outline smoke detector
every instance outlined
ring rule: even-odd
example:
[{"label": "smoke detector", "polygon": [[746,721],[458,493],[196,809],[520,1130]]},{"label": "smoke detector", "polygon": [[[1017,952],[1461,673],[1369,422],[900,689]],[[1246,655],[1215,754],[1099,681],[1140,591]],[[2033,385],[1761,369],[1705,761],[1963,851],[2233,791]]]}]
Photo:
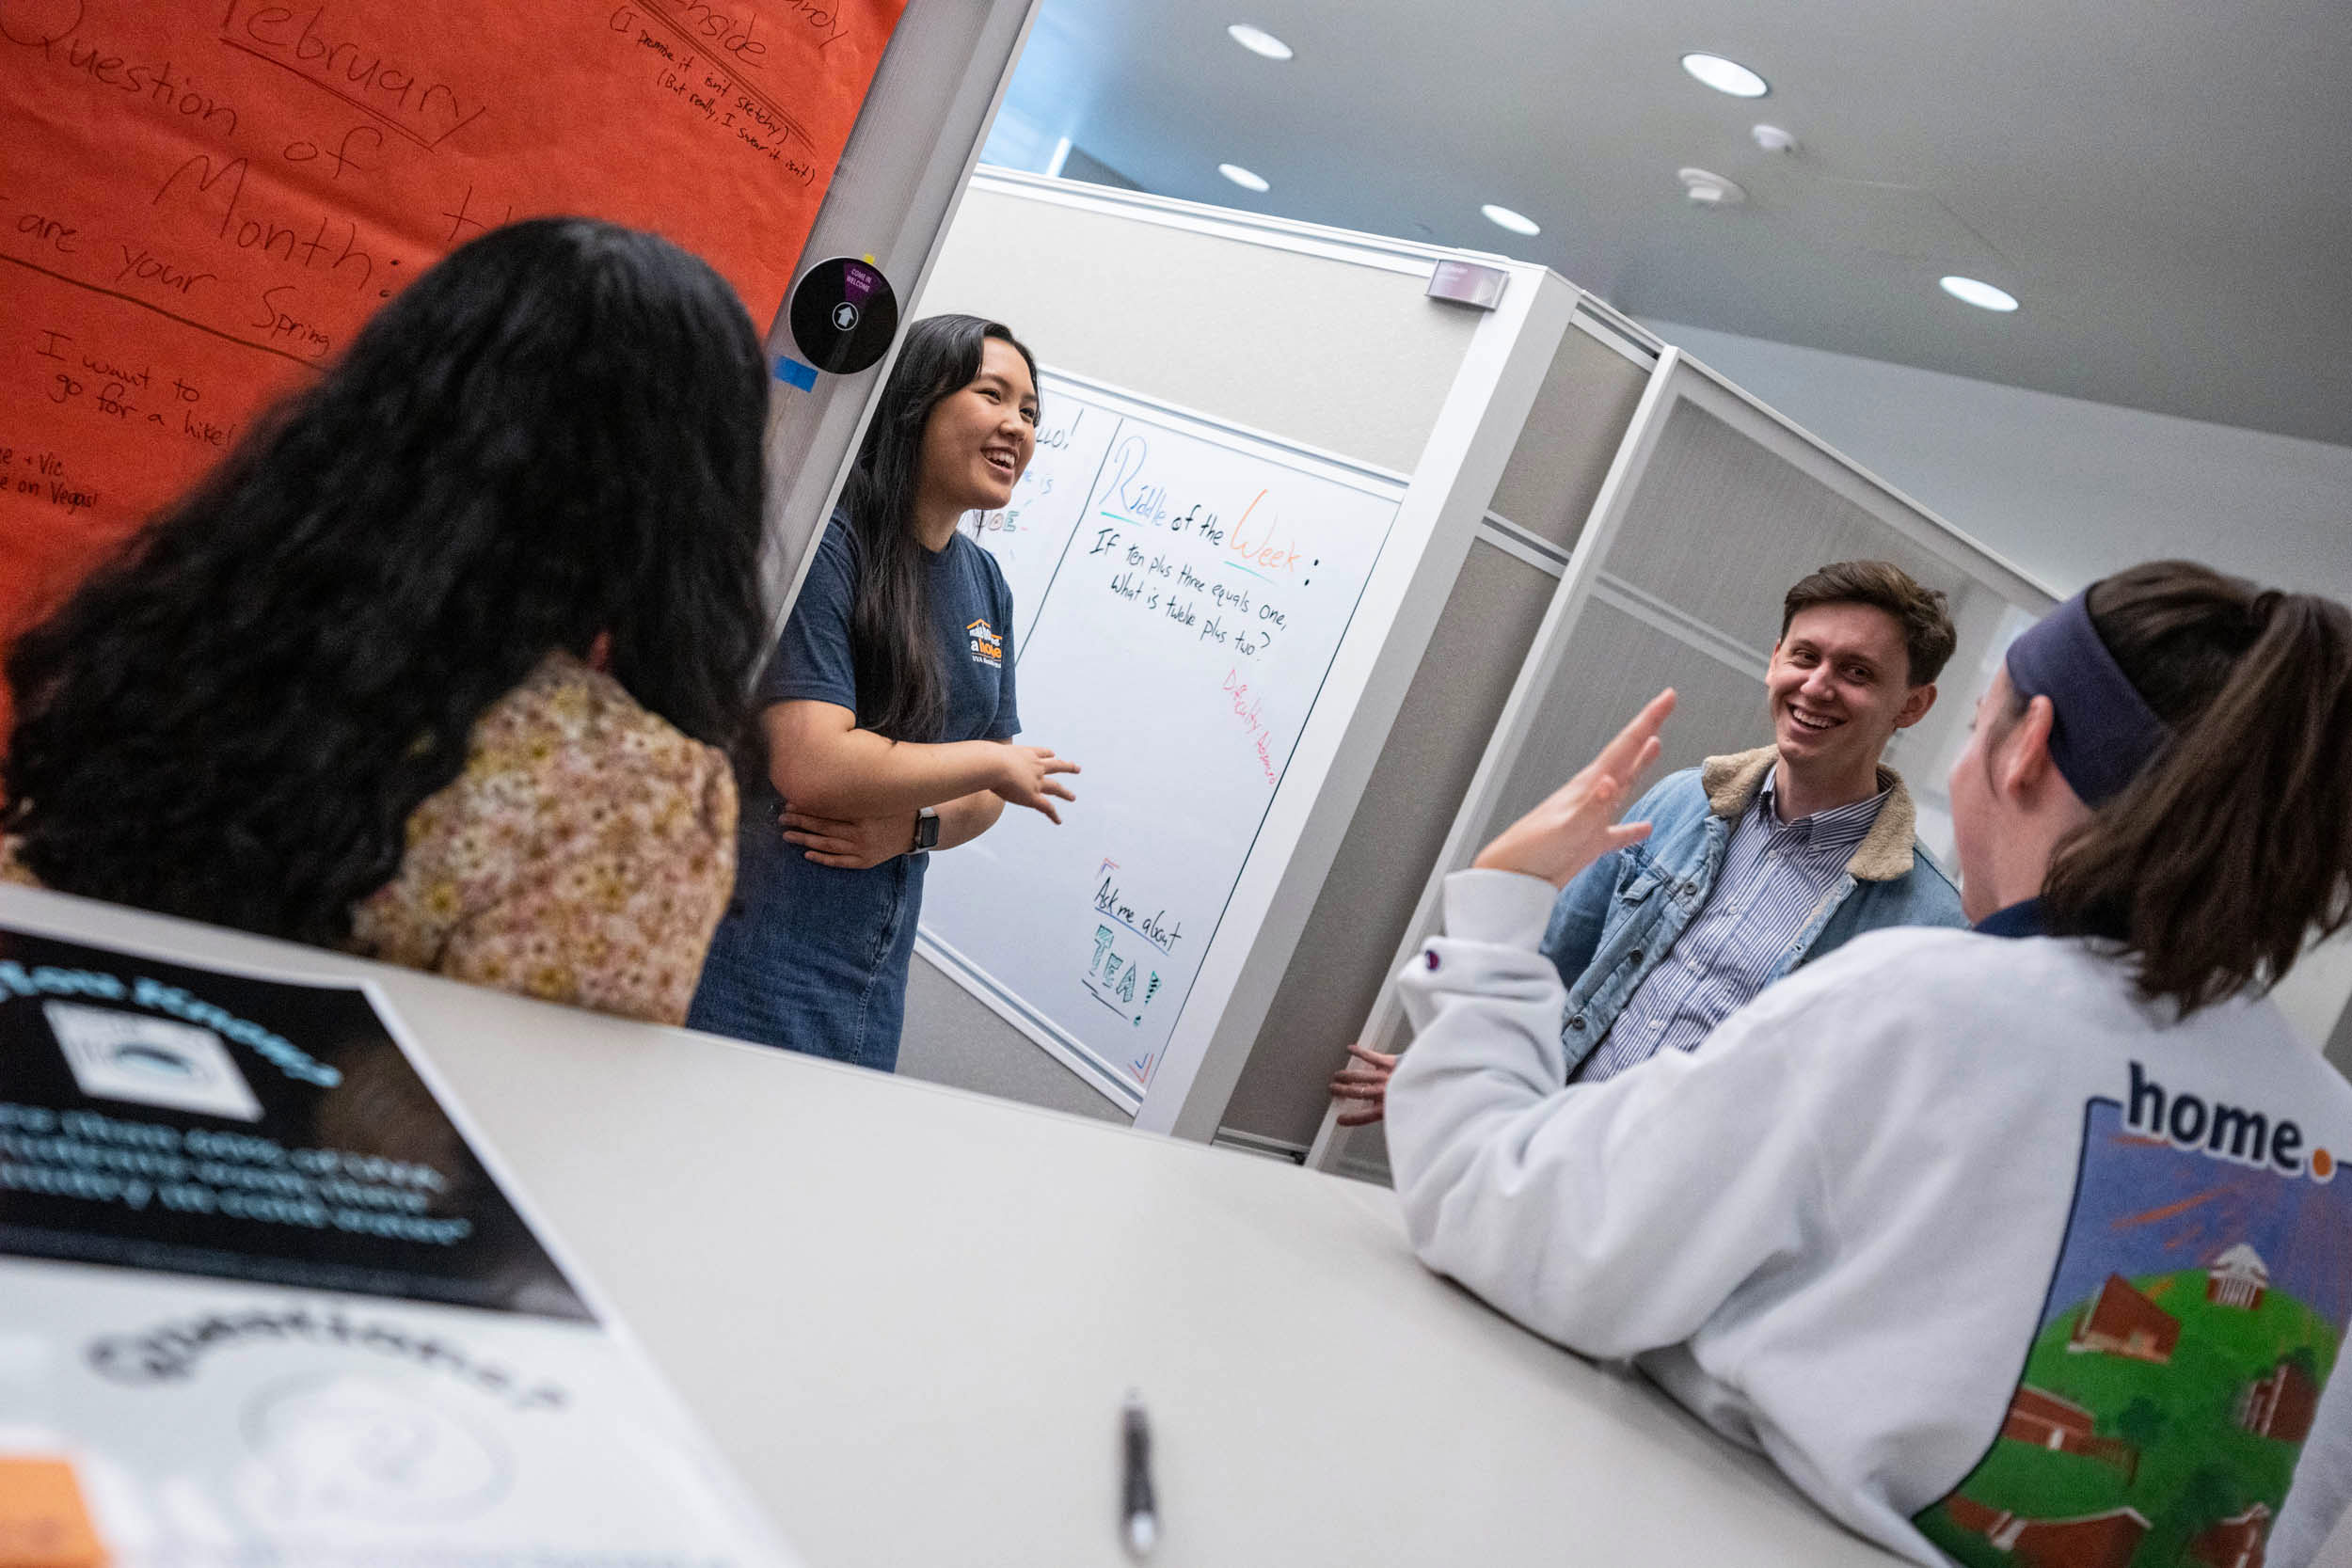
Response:
[{"label": "smoke detector", "polygon": [[1767,123],[1757,123],[1753,126],[1750,134],[1753,140],[1759,149],[1768,152],[1786,154],[1793,153],[1798,150],[1799,142],[1795,135],[1781,127]]},{"label": "smoke detector", "polygon": [[1746,193],[1738,183],[1724,177],[1701,168],[1684,167],[1677,170],[1677,176],[1692,204],[1704,210],[1710,210],[1737,205],[1745,200]]}]

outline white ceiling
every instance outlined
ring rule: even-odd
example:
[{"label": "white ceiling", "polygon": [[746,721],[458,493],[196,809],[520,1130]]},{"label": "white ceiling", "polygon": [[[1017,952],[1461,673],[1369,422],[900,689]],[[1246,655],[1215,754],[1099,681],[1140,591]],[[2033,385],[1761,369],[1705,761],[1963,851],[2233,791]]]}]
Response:
[{"label": "white ceiling", "polygon": [[[2352,5],[2341,0],[1949,0],[1947,4],[1659,0],[1581,6],[1529,0],[1045,0],[1008,99],[1006,121],[1074,145],[1152,192],[1509,254],[1546,263],[1629,312],[2185,417],[2352,445]],[[1771,97],[1738,101],[1693,83],[1677,63],[1692,48],[1729,55],[1772,81]],[[1675,170],[1689,164],[1732,177],[1749,191],[1745,206],[1707,214],[1685,202]],[[2001,317],[1955,303],[1934,287],[1947,271],[1986,278],[2021,297],[2023,309]],[[1223,31],[1235,21],[1256,22],[1296,48],[1285,64],[1246,54]],[[1511,236],[1478,215],[1487,200],[1517,208],[1544,225],[1537,238]],[[1761,152],[1747,133],[1763,119],[1802,139],[1793,157]],[[1253,197],[1216,173],[1229,160],[1258,171],[1273,187]]]}]

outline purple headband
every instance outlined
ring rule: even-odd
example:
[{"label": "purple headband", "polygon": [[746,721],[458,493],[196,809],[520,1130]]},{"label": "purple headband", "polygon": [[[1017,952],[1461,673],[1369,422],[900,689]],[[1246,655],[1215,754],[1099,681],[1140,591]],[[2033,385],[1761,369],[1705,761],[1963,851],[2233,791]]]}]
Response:
[{"label": "purple headband", "polygon": [[2011,642],[2005,658],[2011,684],[2021,698],[2047,695],[2055,710],[2049,749],[2058,770],[2085,804],[2095,808],[2123,790],[2169,737],[2170,732],[2131,683],[2099,636],[2087,607],[2087,590],[2072,597]]}]

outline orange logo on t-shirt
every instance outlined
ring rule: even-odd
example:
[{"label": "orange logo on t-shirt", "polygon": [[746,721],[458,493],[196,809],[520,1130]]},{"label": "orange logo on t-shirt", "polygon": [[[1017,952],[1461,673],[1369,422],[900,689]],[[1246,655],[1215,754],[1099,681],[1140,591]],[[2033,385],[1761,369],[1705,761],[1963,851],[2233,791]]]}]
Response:
[{"label": "orange logo on t-shirt", "polygon": [[974,661],[1000,668],[1002,663],[1002,639],[985,619],[977,619],[966,626],[969,651]]}]

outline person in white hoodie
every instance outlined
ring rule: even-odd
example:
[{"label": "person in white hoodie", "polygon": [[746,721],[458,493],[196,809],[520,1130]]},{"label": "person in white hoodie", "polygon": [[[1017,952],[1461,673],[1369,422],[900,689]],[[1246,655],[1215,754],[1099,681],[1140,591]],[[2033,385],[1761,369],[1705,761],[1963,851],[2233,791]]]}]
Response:
[{"label": "person in white hoodie", "polygon": [[1873,932],[1760,994],[1690,1053],[1665,1053],[1604,1084],[1562,1085],[1560,975],[1537,950],[1557,886],[1646,826],[1610,826],[1673,703],[1664,692],[1594,763],[1447,881],[1444,927],[1401,976],[1417,1037],[1391,1087],[1388,1135],[1397,1188],[1419,1256],[1526,1325],[1587,1356],[1629,1360],[1721,1433],[1766,1451],[1809,1497],[1851,1528],[1921,1564],[2304,1567],[2352,1498],[2352,1376],[2334,1377],[2352,1300],[2352,1085],[2293,1036],[2265,993],[2317,936],[2352,920],[2352,612],[2319,596],[2265,592],[2188,562],[2153,562],[2102,580],[2016,641],[1949,781],[1969,930]]}]

